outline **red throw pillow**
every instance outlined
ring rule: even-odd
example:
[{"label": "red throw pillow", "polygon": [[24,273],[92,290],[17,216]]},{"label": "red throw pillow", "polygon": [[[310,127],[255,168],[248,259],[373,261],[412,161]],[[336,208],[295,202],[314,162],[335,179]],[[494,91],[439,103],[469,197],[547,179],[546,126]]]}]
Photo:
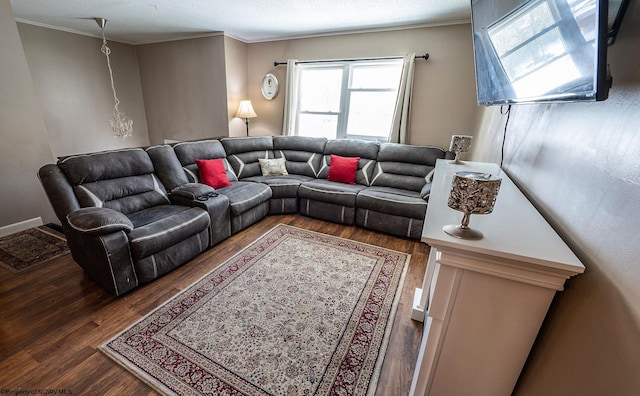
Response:
[{"label": "red throw pillow", "polygon": [[206,160],[196,159],[196,163],[198,168],[201,182],[215,188],[220,188],[230,186],[232,185],[226,174],[225,167],[222,159],[216,159]]},{"label": "red throw pillow", "polygon": [[360,157],[343,157],[335,155],[330,155],[330,165],[327,180],[332,181],[351,184],[355,184],[358,164]]}]

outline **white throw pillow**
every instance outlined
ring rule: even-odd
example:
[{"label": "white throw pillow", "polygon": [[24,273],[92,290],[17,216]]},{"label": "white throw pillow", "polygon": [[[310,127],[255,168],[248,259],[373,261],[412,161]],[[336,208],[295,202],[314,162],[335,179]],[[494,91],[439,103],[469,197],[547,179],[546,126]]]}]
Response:
[{"label": "white throw pillow", "polygon": [[259,159],[261,170],[263,176],[274,176],[279,175],[284,176],[288,174],[285,164],[285,158],[280,158],[276,159]]}]

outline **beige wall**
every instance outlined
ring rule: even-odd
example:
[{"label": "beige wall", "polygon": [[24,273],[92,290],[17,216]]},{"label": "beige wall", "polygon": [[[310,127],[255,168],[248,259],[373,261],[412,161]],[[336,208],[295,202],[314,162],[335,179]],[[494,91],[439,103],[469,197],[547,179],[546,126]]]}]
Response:
[{"label": "beige wall", "polygon": [[137,50],[150,140],[151,144],[163,143],[165,139],[174,140],[186,140],[229,135],[224,39],[223,35],[150,44],[137,46]]},{"label": "beige wall", "polygon": [[[259,117],[251,121],[252,135],[281,135],[284,103],[284,85],[286,66],[273,67],[273,61],[285,61],[290,58],[304,60],[388,56],[396,56],[411,52],[421,55],[428,51],[431,58],[427,61],[416,59],[412,115],[409,134],[409,144],[432,145],[448,148],[452,134],[468,134],[473,131],[476,102],[471,30],[469,24],[383,32],[341,35],[249,44],[248,67],[249,96]],[[267,72],[273,72],[279,78],[281,89],[277,97],[271,101],[262,98],[260,87],[262,79]]]},{"label": "beige wall", "polygon": [[113,136],[108,121],[114,110],[114,101],[105,56],[100,50],[103,40],[80,35],[24,24],[18,24],[20,36],[37,93],[37,97],[43,112],[52,152],[57,156],[144,145],[148,145],[149,141],[136,54],[134,46],[108,41],[115,86],[120,104],[119,109],[133,120],[133,136],[123,140]]},{"label": "beige wall", "polygon": [[12,11],[8,0],[0,0],[0,49],[2,53],[0,64],[0,149],[0,167],[1,171],[0,184],[0,227],[39,217],[46,223],[56,219],[37,178],[37,170],[44,164],[54,160],[50,149],[43,116],[29,71]]},{"label": "beige wall", "polygon": [[[506,133],[504,165],[507,171],[537,205],[585,264],[587,272],[572,279],[563,293],[559,293],[519,383],[515,395],[636,395],[640,390],[640,235],[637,228],[640,223],[640,160],[640,54],[637,49],[640,38],[640,4],[631,2],[616,43],[609,48],[609,60],[613,77],[613,85],[609,99],[604,102],[530,105],[513,106]],[[506,116],[500,114],[498,108],[485,108],[479,122],[473,157],[477,160],[500,162],[501,144]]]},{"label": "beige wall", "polygon": [[247,130],[243,119],[235,118],[240,101],[249,98],[248,93],[247,74],[248,56],[248,44],[242,42],[232,38],[225,36],[224,41],[226,75],[227,97],[227,102],[229,125],[229,136],[233,137],[246,136]]}]

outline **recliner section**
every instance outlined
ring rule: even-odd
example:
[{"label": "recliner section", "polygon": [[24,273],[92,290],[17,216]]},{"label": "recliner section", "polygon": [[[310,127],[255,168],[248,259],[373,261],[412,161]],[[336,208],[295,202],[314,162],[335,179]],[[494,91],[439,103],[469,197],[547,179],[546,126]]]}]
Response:
[{"label": "recliner section", "polygon": [[437,159],[446,158],[452,158],[453,154],[434,147],[422,146],[414,146],[390,143],[382,143],[380,147],[371,179],[370,187],[357,196],[356,224],[363,227],[383,232],[390,230],[397,235],[417,239],[421,236],[431,184],[431,180]]},{"label": "recliner section", "polygon": [[113,294],[120,295],[143,283],[155,278],[190,260],[209,247],[210,218],[206,210],[172,204],[167,191],[155,170],[153,162],[147,152],[140,148],[133,148],[59,158],[57,165],[47,165],[40,169],[39,176],[64,230],[73,258],[94,279]]},{"label": "recliner section", "polygon": [[[300,201],[300,213],[316,218],[344,224],[355,224],[356,202],[357,195],[369,186],[379,147],[377,142],[350,140],[332,140],[327,142],[323,151],[321,166],[315,180],[303,183],[299,189]],[[359,157],[356,173],[355,184],[346,184],[328,180],[329,171],[331,166],[331,155],[336,155],[344,157]]]},{"label": "recliner section", "polygon": [[[292,136],[224,138],[118,150],[63,157],[57,163],[43,166],[38,175],[65,233],[74,259],[95,280],[114,295],[121,295],[172,270],[232,235],[255,223],[268,214],[296,213],[343,224],[351,224],[404,237],[420,238],[435,162],[441,158],[452,158],[454,154],[435,147]],[[201,183],[196,159],[222,159],[231,186],[216,189]],[[355,184],[346,184],[328,180],[332,154],[347,157],[359,157]],[[284,158],[288,175],[262,175],[259,160]]]},{"label": "recliner section", "polygon": [[[242,174],[246,167],[242,162],[236,171],[229,163],[229,158],[233,160],[238,157],[228,156],[220,140],[209,140],[207,141],[177,143],[173,148],[180,163],[190,182],[198,183],[200,179],[196,163],[196,159],[222,159],[225,165],[227,177],[233,185],[217,189],[216,192],[226,197],[228,201],[228,210],[230,222],[230,235],[236,233],[258,221],[268,214],[269,208],[269,200],[272,194],[271,190],[267,185],[238,180],[237,174]],[[250,151],[242,153],[243,157],[251,156],[254,147],[263,147],[259,144],[268,139],[257,137],[257,141],[248,138],[245,142]],[[248,160],[247,172],[255,172],[255,166]],[[262,156],[269,155],[267,151],[259,150]]]}]

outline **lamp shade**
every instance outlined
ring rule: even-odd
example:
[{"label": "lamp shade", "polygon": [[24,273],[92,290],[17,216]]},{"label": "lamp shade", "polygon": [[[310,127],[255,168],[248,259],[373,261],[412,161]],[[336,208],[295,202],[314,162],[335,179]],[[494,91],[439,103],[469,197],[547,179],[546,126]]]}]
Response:
[{"label": "lamp shade", "polygon": [[254,110],[253,108],[250,100],[242,100],[240,103],[236,117],[241,118],[253,118],[257,117],[257,115]]},{"label": "lamp shade", "polygon": [[460,161],[461,153],[467,152],[471,149],[471,144],[472,136],[462,135],[453,135],[451,141],[449,150],[455,153],[455,160],[449,163],[456,164],[461,164],[464,162]]},{"label": "lamp shade", "polygon": [[471,141],[473,138],[472,136],[462,135],[453,135],[451,141],[449,150],[457,154],[470,151],[471,146]]}]

